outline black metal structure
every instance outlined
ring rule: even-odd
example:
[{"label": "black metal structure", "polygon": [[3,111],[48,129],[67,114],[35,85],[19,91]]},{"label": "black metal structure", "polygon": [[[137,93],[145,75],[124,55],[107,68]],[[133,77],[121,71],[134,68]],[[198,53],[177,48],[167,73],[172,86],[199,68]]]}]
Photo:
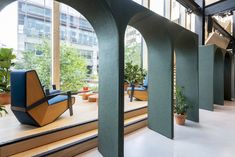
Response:
[{"label": "black metal structure", "polygon": [[175,0],[178,2],[186,8],[188,12],[192,13],[199,14],[201,13],[201,9],[200,5],[199,5],[193,0]]},{"label": "black metal structure", "polygon": [[213,28],[220,32],[222,35],[230,39],[231,40],[235,40],[235,38],[221,26],[216,20],[217,19],[212,18],[212,22],[211,20]]},{"label": "black metal structure", "polygon": [[200,14],[196,14],[195,19],[195,28],[196,28],[195,32],[198,34],[199,38],[199,45],[204,45],[205,41],[205,18],[204,13],[205,1],[203,0],[195,0],[195,4],[196,2],[200,7]]},{"label": "black metal structure", "polygon": [[231,11],[235,10],[235,1],[233,0],[222,0],[207,6],[205,6],[205,13],[206,17],[208,15],[212,15],[217,14],[223,12]]},{"label": "black metal structure", "polygon": [[231,43],[229,44],[229,48],[233,48],[233,52],[235,52],[235,37],[234,39],[235,33],[235,25],[233,22],[233,35],[232,35],[223,28],[216,20],[211,17],[216,14],[230,12],[228,13],[232,13],[233,10],[233,21],[235,21],[234,13],[235,7],[235,1],[233,0],[221,0],[206,6],[205,5],[205,0],[177,0],[178,2],[186,8],[188,12],[194,13],[196,14],[196,18],[195,25],[196,30],[195,30],[199,37],[199,43],[200,45],[204,45],[205,41],[205,20],[207,16],[208,27],[207,25],[207,32],[211,32],[213,28],[220,32],[222,35],[230,39]]}]

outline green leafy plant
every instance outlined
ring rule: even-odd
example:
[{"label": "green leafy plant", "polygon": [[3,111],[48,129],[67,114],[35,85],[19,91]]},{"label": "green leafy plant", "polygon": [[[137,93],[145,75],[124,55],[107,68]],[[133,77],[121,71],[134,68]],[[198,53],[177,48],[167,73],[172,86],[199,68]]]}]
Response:
[{"label": "green leafy plant", "polygon": [[61,61],[61,89],[64,90],[72,90],[76,91],[84,86],[88,85],[87,84],[87,83],[88,82],[84,81],[87,77],[87,64],[84,58],[80,56],[78,50],[73,47],[69,46],[65,44],[62,44],[61,47],[61,57],[60,55]]},{"label": "green leafy plant", "polygon": [[136,43],[131,43],[134,45],[130,46],[126,46],[125,49],[125,63],[131,62],[136,65],[139,65],[140,67],[141,63],[141,44],[139,44],[135,42]]},{"label": "green leafy plant", "polygon": [[[87,83],[83,81],[87,76],[87,64],[85,58],[79,55],[79,51],[75,48],[71,46],[64,43],[62,43],[60,47],[60,64],[61,72],[60,76],[61,80],[61,89],[65,91],[69,90],[74,91],[76,91],[81,88]],[[51,52],[50,43],[47,41],[43,41],[43,43],[35,46],[36,51],[41,52],[40,55],[36,55],[34,51],[28,51],[22,52],[22,58],[20,58],[16,64],[16,68],[19,69],[24,69],[28,70],[32,69],[36,70],[39,76],[41,83],[47,88],[49,88],[51,83]]]},{"label": "green leafy plant", "polygon": [[0,48],[0,92],[10,92],[10,74],[11,70],[10,70],[13,65],[14,67],[14,63],[11,61],[17,57],[12,53],[13,49],[7,48]]},{"label": "green leafy plant", "polygon": [[129,84],[139,84],[143,83],[143,81],[146,75],[147,75],[147,71],[140,67],[138,66],[140,65],[133,65],[133,63],[131,62],[127,62],[125,65],[125,69],[124,76],[125,82],[127,82]]},{"label": "green leafy plant", "polygon": [[5,107],[0,105],[0,117],[1,117],[5,114],[3,113],[8,114],[7,109],[6,111]]},{"label": "green leafy plant", "polygon": [[176,94],[175,92],[176,96],[176,102],[174,106],[174,113],[181,115],[186,115],[187,110],[190,108],[190,105],[186,104],[185,99],[186,99],[183,93],[183,87],[180,87],[176,86]]}]

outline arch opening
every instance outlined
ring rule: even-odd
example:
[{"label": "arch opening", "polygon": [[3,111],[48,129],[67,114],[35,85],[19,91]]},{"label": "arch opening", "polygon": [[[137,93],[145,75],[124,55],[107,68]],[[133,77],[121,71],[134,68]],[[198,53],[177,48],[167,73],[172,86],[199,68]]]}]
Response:
[{"label": "arch opening", "polygon": [[175,51],[176,69],[176,79],[175,86],[179,88],[182,92],[185,98],[185,103],[187,104],[188,108],[186,113],[185,114],[187,115],[187,119],[192,121],[199,122],[199,89],[198,85],[199,85],[198,63],[198,45],[197,38],[195,35],[188,31],[182,31],[178,36],[174,44]]},{"label": "arch opening", "polygon": [[[120,73],[119,66],[120,68],[119,61],[115,59],[119,57],[119,50],[118,33],[116,24],[113,18],[108,6],[105,1],[88,1],[84,0],[76,1],[59,0],[57,1],[73,7],[74,9],[79,11],[80,13],[84,15],[94,28],[97,33],[97,37],[99,41],[99,55],[100,56],[95,59],[99,58],[99,89],[99,109],[98,113],[99,119],[99,149],[103,155],[109,154],[110,151],[115,154],[119,154],[122,150],[122,143],[123,133],[119,130],[123,130],[123,125],[119,125],[124,122],[120,119],[121,115],[119,113],[122,109],[123,103],[118,99],[121,97],[118,91],[120,82],[119,77]],[[0,2],[0,8],[2,9],[10,3],[15,1],[4,1],[4,0]],[[110,143],[118,144],[113,147]],[[35,52],[40,55],[42,52]],[[108,135],[109,141],[106,140]],[[70,20],[74,19],[70,16]],[[72,42],[75,38],[71,38]],[[49,20],[46,17],[45,21]],[[109,41],[112,37],[112,42]],[[113,123],[114,120],[117,123]],[[71,64],[69,63],[63,63],[66,64]],[[109,30],[109,33],[106,31]]]},{"label": "arch opening", "polygon": [[[147,47],[148,51],[148,98],[148,127],[152,130],[157,132],[169,138],[173,138],[173,105],[172,107],[173,101],[173,66],[173,50],[171,41],[168,29],[167,21],[151,11],[143,10],[135,14],[130,18],[129,25],[133,27],[139,31],[143,36],[146,42]],[[148,18],[143,19],[143,18],[147,13]]]}]

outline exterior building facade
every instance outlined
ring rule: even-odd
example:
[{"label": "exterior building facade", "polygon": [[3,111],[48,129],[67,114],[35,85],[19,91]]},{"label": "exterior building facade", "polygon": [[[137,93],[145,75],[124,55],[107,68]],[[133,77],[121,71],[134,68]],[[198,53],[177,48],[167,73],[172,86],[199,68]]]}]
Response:
[{"label": "exterior building facade", "polygon": [[[52,1],[30,1],[18,0],[18,31],[17,51],[19,56],[22,51],[35,51],[36,56],[43,52],[39,52],[35,49],[35,45],[41,42],[46,39],[51,40],[52,18]],[[69,44],[77,49],[79,54],[85,58],[88,64],[88,69],[93,73],[97,73],[97,68],[98,64],[97,60],[98,56],[98,43],[96,35],[94,30],[88,21],[79,13],[70,7],[60,3],[60,37],[61,43]]]}]

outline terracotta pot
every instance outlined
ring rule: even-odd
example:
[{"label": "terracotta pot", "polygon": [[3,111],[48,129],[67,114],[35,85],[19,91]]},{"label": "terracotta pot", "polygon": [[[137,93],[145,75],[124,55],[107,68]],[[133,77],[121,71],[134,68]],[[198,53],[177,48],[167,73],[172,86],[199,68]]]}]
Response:
[{"label": "terracotta pot", "polygon": [[174,114],[175,118],[176,124],[180,125],[184,125],[185,123],[186,115]]},{"label": "terracotta pot", "polygon": [[2,105],[6,105],[11,103],[11,98],[10,93],[7,93],[3,92],[5,93],[0,93],[0,104]]},{"label": "terracotta pot", "polygon": [[83,90],[86,91],[88,90],[88,87],[83,87]]}]

